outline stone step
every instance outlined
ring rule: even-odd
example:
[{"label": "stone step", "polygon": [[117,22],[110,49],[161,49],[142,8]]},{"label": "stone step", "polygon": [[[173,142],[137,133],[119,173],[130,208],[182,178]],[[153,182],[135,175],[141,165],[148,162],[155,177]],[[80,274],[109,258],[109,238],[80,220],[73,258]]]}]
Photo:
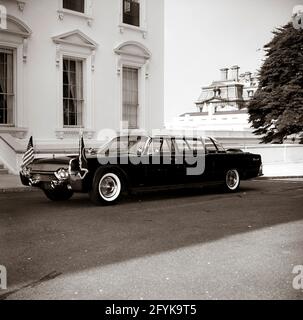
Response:
[{"label": "stone step", "polygon": [[5,175],[9,173],[10,172],[6,169],[2,168],[0,168],[0,175]]}]

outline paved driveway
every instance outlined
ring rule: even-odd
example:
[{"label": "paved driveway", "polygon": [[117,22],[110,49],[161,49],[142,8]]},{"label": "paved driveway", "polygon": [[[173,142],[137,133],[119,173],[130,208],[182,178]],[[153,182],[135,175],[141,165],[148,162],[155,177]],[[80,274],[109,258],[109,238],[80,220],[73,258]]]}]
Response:
[{"label": "paved driveway", "polygon": [[294,290],[292,286],[294,265],[303,265],[303,182],[289,181],[254,181],[242,183],[241,193],[233,194],[220,194],[216,189],[196,190],[182,190],[132,196],[115,207],[94,207],[85,195],[79,195],[65,203],[51,203],[39,192],[0,195],[0,265],[6,265],[8,273],[8,291],[0,291],[0,299],[283,299],[303,299],[303,292]]}]

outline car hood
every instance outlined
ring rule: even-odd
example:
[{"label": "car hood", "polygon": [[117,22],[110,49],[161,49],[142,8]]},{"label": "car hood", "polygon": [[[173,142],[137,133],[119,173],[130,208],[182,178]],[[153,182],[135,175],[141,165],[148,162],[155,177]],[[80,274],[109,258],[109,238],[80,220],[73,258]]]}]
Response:
[{"label": "car hood", "polygon": [[31,163],[28,167],[33,171],[49,172],[53,172],[58,170],[62,168],[67,169],[68,169],[70,161],[73,159],[77,158],[79,156],[70,156],[66,157],[50,158],[39,159],[35,159],[32,164]]}]

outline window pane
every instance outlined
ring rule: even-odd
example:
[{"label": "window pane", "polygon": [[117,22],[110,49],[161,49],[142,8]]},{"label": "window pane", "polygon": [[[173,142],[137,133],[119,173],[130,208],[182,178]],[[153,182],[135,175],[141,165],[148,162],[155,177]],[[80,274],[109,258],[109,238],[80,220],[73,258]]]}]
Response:
[{"label": "window pane", "polygon": [[63,0],[63,8],[75,11],[84,13],[85,11],[85,0]]},{"label": "window pane", "polygon": [[185,140],[181,139],[176,139],[175,141],[177,148],[180,153],[185,151],[189,151],[189,148]]},{"label": "window pane", "polygon": [[217,151],[216,147],[215,146],[212,141],[208,138],[206,139],[205,140],[205,147],[207,152],[210,153],[216,153]]},{"label": "window pane", "polygon": [[164,139],[163,145],[162,148],[163,153],[170,153],[172,152],[171,141],[172,140]]},{"label": "window pane", "polygon": [[138,128],[138,69],[124,67],[123,70],[123,121],[128,123],[128,127],[132,129]]},{"label": "window pane", "polygon": [[187,139],[187,142],[192,151],[204,151],[204,147],[202,141],[199,139]]},{"label": "window pane", "polygon": [[14,97],[13,74],[13,51],[9,49],[5,48],[0,48],[0,124],[13,124],[13,115]]},{"label": "window pane", "polygon": [[82,117],[83,111],[83,75],[83,61],[69,58],[65,58],[63,61],[63,110],[64,126],[72,126],[81,127],[83,124]]},{"label": "window pane", "polygon": [[123,23],[129,24],[135,26],[140,26],[140,0],[124,0],[123,3]]},{"label": "window pane", "polygon": [[153,139],[149,146],[148,153],[148,154],[152,154],[155,155],[160,154],[162,148],[163,140],[157,139]]}]

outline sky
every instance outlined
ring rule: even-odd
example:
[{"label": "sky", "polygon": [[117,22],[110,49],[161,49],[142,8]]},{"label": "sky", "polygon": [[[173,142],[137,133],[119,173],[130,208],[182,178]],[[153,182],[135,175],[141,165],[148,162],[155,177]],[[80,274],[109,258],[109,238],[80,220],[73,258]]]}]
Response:
[{"label": "sky", "polygon": [[167,122],[174,117],[187,112],[193,112],[197,110],[194,103],[200,95],[202,86],[208,85],[214,80],[220,80],[220,68],[236,65],[241,66],[240,73],[247,71],[256,72],[261,65],[264,58],[263,46],[272,39],[272,32],[275,28],[287,24],[291,19],[294,6],[303,4],[303,0],[177,0],[165,0],[165,6],[165,118]]}]

